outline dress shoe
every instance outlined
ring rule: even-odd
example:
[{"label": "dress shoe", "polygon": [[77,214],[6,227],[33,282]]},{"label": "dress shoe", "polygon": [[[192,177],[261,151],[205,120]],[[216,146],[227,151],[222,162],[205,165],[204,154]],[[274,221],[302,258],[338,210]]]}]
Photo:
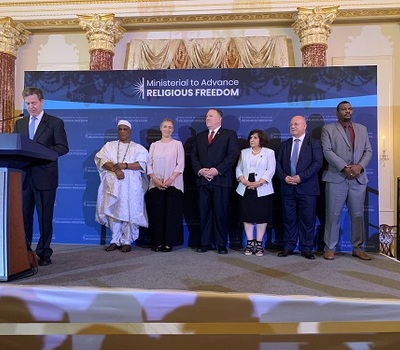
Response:
[{"label": "dress shoe", "polygon": [[43,259],[40,259],[38,264],[40,265],[38,266],[47,266],[51,264],[52,263],[50,258],[42,258]]},{"label": "dress shoe", "polygon": [[113,251],[117,249],[118,248],[116,244],[114,243],[111,244],[104,250],[109,251]]},{"label": "dress shoe", "polygon": [[280,257],[287,257],[287,256],[292,254],[292,252],[289,252],[291,251],[285,249],[285,250],[280,251],[277,256]]},{"label": "dress shoe", "polygon": [[198,248],[197,247],[196,252],[201,253],[207,252],[208,250],[207,246],[202,246]]},{"label": "dress shoe", "polygon": [[334,260],[334,253],[335,252],[331,251],[327,250],[329,251],[325,251],[323,256],[325,260]]},{"label": "dress shoe", "polygon": [[352,252],[352,256],[357,257],[362,260],[371,260],[371,257],[370,257],[364,252],[360,250],[356,251],[354,251]]},{"label": "dress shoe", "polygon": [[121,250],[123,253],[130,252],[131,250],[131,245],[123,245]]},{"label": "dress shoe", "polygon": [[315,259],[315,255],[310,252],[302,252],[301,255],[307,259],[313,260]]},{"label": "dress shoe", "polygon": [[228,249],[226,247],[220,246],[218,248],[218,254],[228,254]]},{"label": "dress shoe", "polygon": [[153,248],[152,247],[152,251],[159,252],[161,252],[164,247],[162,246],[164,245],[161,245],[157,246]]},{"label": "dress shoe", "polygon": [[161,250],[163,252],[171,252],[172,250],[172,246],[163,246]]}]

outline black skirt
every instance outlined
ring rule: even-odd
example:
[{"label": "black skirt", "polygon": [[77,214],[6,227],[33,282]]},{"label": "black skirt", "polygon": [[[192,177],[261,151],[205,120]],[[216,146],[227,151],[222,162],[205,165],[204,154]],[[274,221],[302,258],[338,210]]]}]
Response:
[{"label": "black skirt", "polygon": [[[241,222],[245,222],[257,224],[264,223],[272,223],[272,216],[273,196],[272,194],[260,197],[257,196],[257,190],[252,190],[246,189],[244,196],[240,196],[240,202],[239,206],[240,210],[240,218]],[[254,174],[249,174],[249,181],[254,183],[255,179]]]}]

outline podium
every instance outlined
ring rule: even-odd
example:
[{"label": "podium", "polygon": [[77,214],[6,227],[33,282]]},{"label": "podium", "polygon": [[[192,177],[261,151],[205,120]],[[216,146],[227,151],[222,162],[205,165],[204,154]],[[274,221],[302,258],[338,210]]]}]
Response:
[{"label": "podium", "polygon": [[28,166],[34,162],[41,160],[54,160],[58,157],[57,153],[19,134],[0,134],[0,261],[0,281],[7,281],[13,279],[27,276],[33,274],[33,269],[29,262],[25,235],[22,208],[22,190],[23,168]]}]

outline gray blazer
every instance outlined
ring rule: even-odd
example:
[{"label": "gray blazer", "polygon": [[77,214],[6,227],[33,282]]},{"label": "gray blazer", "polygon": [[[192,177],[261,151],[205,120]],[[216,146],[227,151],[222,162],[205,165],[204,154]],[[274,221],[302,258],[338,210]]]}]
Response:
[{"label": "gray blazer", "polygon": [[[327,182],[338,183],[343,182],[346,178],[345,172],[340,172],[344,167],[349,164],[352,157],[352,152],[351,147],[344,130],[339,122],[324,125],[322,129],[321,140],[324,156],[328,164],[328,169],[324,170],[322,177],[322,180]],[[365,171],[372,157],[372,150],[367,129],[364,125],[356,123],[352,123],[354,128],[355,136],[354,164],[358,164],[362,166],[364,170],[357,179],[360,184],[364,184],[368,183],[368,177],[366,171]]]}]

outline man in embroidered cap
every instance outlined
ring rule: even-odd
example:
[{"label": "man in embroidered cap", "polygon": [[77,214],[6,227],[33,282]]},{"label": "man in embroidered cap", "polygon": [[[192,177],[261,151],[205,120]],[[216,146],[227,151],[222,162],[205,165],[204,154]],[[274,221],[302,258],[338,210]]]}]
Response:
[{"label": "man in embroidered cap", "polygon": [[107,142],[95,156],[95,162],[99,172],[101,182],[98,191],[96,210],[96,221],[103,225],[110,228],[112,235],[110,245],[104,250],[113,251],[120,248],[122,252],[129,252],[133,241],[137,239],[139,234],[139,226],[147,227],[148,225],[144,202],[144,195],[145,189],[143,185],[148,158],[148,151],[141,145],[130,140],[131,134],[131,123],[126,120],[119,120],[117,126],[118,136],[118,140]]}]

